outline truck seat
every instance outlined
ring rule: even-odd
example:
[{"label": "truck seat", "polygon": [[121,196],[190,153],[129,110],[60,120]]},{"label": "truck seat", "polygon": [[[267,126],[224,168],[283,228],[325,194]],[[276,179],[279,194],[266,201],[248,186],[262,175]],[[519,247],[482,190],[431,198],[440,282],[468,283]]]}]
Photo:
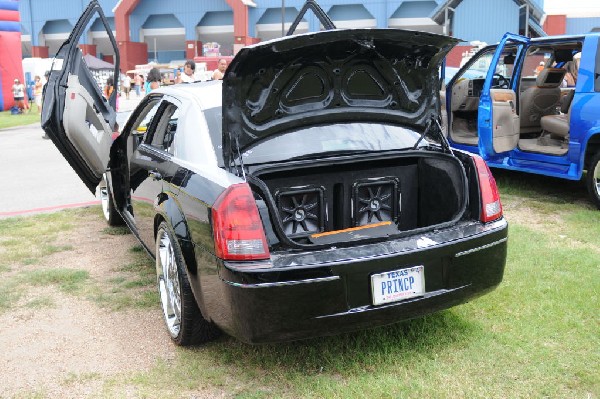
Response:
[{"label": "truck seat", "polygon": [[561,68],[545,68],[539,74],[536,80],[536,86],[528,88],[521,94],[520,103],[520,133],[540,132],[540,121],[543,116],[555,114],[556,108],[560,102],[561,93],[560,87],[566,71]]},{"label": "truck seat", "polygon": [[565,97],[561,109],[562,114],[556,115],[547,115],[542,117],[540,121],[541,126],[544,131],[549,132],[553,136],[557,136],[561,138],[566,138],[569,133],[571,104],[574,96],[575,90],[571,90]]}]

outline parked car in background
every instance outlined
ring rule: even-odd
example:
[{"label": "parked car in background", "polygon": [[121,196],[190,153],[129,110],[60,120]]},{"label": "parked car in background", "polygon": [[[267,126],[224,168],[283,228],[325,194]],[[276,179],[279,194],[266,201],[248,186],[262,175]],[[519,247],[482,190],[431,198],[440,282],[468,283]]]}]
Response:
[{"label": "parked car in background", "polygon": [[227,69],[224,80],[175,85],[153,91],[135,108],[114,144],[110,138],[115,118],[113,103],[102,98],[76,47],[85,27],[97,12],[108,27],[97,1],[92,1],[57,56],[64,59],[63,69],[52,71],[45,99],[42,127],[92,192],[106,175],[105,213],[110,224],[126,223],[156,262],[157,284],[168,332],[175,344],[186,345],[208,341],[220,330],[247,342],[274,342],[325,335],[394,323],[454,306],[491,291],[501,282],[506,259],[507,229],[496,184],[484,161],[478,156],[450,149],[435,125],[439,107],[439,64],[456,40],[445,36],[396,30],[335,30],[292,36],[241,49]]},{"label": "parked car in background", "polygon": [[[600,209],[600,62],[600,33],[590,33],[585,35],[535,38],[531,39],[507,33],[498,44],[483,48],[449,81],[446,91],[447,133],[449,142],[453,147],[481,155],[490,166],[578,181],[587,170],[586,185],[593,203]],[[471,73],[482,64],[490,65],[485,77],[473,78]]]}]

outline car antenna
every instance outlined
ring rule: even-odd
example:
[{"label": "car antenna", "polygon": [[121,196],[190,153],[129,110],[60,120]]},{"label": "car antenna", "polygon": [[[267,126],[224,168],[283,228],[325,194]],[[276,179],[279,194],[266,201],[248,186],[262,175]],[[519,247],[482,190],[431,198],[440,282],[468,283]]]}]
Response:
[{"label": "car antenna", "polygon": [[290,36],[293,35],[298,25],[301,21],[308,9],[312,9],[313,12],[319,20],[319,21],[323,26],[325,30],[330,30],[337,29],[333,22],[327,14],[318,4],[315,0],[306,0],[306,2],[296,17],[294,21],[287,32],[286,36]]}]

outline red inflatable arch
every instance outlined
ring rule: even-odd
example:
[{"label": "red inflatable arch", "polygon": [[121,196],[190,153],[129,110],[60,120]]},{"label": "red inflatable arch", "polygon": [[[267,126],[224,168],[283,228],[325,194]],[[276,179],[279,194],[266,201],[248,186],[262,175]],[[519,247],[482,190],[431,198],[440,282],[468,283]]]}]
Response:
[{"label": "red inflatable arch", "polygon": [[15,78],[18,78],[21,82],[25,84],[24,80],[22,64],[21,31],[19,10],[18,5],[18,0],[0,0],[0,55],[0,91],[2,95],[0,97],[0,110],[10,109],[14,104],[12,92],[12,87]]}]

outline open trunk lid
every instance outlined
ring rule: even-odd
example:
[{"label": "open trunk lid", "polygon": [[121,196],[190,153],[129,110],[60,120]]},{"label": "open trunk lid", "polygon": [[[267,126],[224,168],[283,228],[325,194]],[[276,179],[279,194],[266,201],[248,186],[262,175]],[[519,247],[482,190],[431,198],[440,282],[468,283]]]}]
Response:
[{"label": "open trunk lid", "polygon": [[351,29],[347,30],[334,30],[291,36],[242,48],[230,64],[223,82],[223,104],[227,104],[223,117],[223,152],[225,165],[229,166],[237,156],[260,141],[300,126],[358,121],[407,125],[421,131],[432,116],[437,116],[439,111],[439,67],[445,56],[459,40],[450,37],[427,33],[392,29]]}]

